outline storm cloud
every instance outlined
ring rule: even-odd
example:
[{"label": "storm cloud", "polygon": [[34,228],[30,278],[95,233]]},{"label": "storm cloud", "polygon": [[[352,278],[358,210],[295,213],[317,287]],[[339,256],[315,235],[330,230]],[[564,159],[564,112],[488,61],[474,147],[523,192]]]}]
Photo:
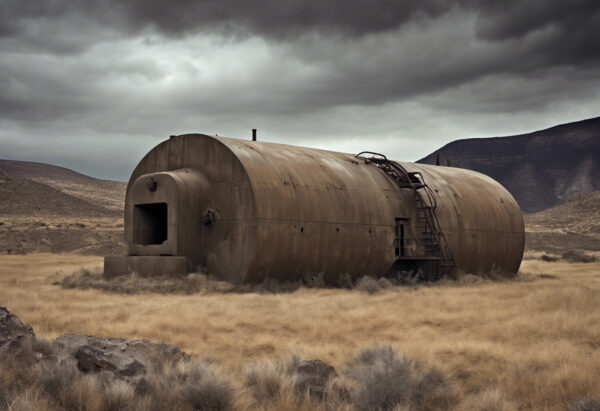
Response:
[{"label": "storm cloud", "polygon": [[261,139],[347,151],[378,150],[404,160],[415,160],[452,139],[523,132],[598,115],[600,106],[600,3],[593,1],[508,1],[500,2],[458,1],[313,1],[190,1],[153,2],[143,1],[3,1],[0,6],[0,157],[53,162],[101,177],[125,179],[142,154],[171,133],[198,132],[244,137],[256,126]]}]

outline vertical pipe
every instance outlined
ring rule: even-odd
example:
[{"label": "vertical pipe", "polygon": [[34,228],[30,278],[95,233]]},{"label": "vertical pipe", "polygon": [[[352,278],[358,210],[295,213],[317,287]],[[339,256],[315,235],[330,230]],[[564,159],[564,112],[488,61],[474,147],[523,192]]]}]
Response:
[{"label": "vertical pipe", "polygon": [[256,141],[257,139],[257,129],[252,129],[252,141]]}]

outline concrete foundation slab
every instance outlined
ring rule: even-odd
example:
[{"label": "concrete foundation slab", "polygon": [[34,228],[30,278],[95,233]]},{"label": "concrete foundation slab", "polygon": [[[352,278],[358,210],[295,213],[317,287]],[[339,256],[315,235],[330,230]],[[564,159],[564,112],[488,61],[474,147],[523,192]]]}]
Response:
[{"label": "concrete foundation slab", "polygon": [[104,262],[104,278],[113,278],[117,276],[130,274],[134,272],[144,277],[153,276],[171,276],[184,275],[189,272],[188,268],[189,264],[188,258],[184,256],[106,256]]}]

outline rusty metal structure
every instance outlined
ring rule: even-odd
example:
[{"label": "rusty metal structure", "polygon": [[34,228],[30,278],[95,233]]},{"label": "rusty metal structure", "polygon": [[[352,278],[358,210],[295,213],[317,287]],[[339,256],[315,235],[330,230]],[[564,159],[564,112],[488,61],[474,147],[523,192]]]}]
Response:
[{"label": "rusty metal structure", "polygon": [[421,269],[427,279],[435,279],[456,269],[475,274],[485,273],[493,269],[509,274],[518,272],[524,249],[524,224],[521,212],[513,197],[498,183],[485,175],[465,169],[391,161],[381,154],[366,152],[355,155],[302,147],[197,134],[173,136],[152,149],[135,168],[127,187],[125,211],[125,235],[129,256],[105,258],[105,275],[109,277],[134,271],[142,275],[173,274],[202,271],[234,283],[261,281],[265,279],[294,280],[307,275],[322,275],[326,283],[336,283],[342,275],[355,279],[363,275],[380,276]]}]

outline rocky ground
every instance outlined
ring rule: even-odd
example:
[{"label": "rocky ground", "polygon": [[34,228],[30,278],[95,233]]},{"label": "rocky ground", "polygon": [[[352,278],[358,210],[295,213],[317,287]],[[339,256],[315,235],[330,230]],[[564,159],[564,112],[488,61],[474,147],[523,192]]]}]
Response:
[{"label": "rocky ground", "polygon": [[31,326],[23,323],[4,307],[0,308],[0,409],[164,410],[293,409],[344,409],[348,410],[383,409],[406,406],[419,410],[446,409],[459,403],[457,387],[439,369],[417,369],[412,360],[398,355],[391,347],[384,346],[363,350],[342,376],[330,365],[317,359],[307,360],[294,355],[279,364],[270,363],[254,364],[234,383],[231,375],[225,376],[214,359],[206,359],[196,362],[178,348],[169,344],[138,339],[133,340],[82,335],[62,335],[51,341],[37,339]]}]

